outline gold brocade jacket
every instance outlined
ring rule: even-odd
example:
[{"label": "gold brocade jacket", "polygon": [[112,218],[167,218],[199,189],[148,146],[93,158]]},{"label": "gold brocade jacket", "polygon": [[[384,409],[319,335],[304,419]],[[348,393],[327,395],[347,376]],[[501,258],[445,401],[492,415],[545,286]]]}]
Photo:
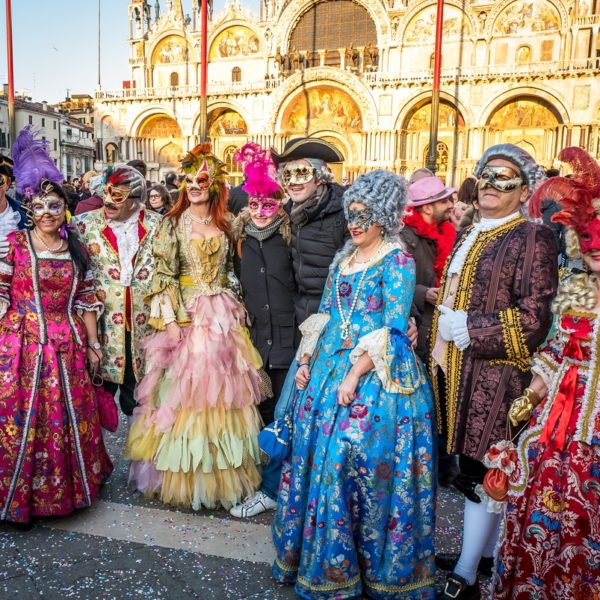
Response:
[{"label": "gold brocade jacket", "polygon": [[[103,208],[72,217],[76,225],[89,253],[97,293],[105,306],[103,317],[99,324],[99,335],[103,348],[102,376],[105,380],[117,383],[123,383],[125,368],[126,301],[127,289],[120,281],[121,273],[121,266],[116,237],[107,224]],[[152,252],[152,241],[162,219],[161,215],[151,211],[141,210],[138,222],[139,246],[135,259],[130,288],[131,304],[131,352],[135,377],[138,382],[144,374],[143,356],[140,348],[142,340],[152,332],[149,322],[149,309],[143,300],[150,291],[154,269],[154,260]]]}]

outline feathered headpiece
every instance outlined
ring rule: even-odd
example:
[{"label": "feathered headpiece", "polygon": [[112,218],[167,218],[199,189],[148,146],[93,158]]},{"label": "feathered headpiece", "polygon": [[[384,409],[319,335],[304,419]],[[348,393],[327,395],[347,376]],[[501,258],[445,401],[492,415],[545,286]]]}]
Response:
[{"label": "feathered headpiece", "polygon": [[[227,174],[224,163],[217,158],[212,152],[212,147],[210,143],[201,143],[194,148],[181,160],[181,171],[187,175],[202,176],[207,179],[210,193],[218,193],[221,186],[225,185],[227,178]],[[184,178],[183,187],[185,187],[186,182]]]},{"label": "feathered headpiece", "polygon": [[250,197],[255,198],[274,198],[281,199],[284,195],[281,187],[275,179],[277,170],[273,162],[269,151],[262,148],[257,144],[252,142],[247,142],[235,155],[235,159],[243,165],[243,169],[245,181],[241,188],[247,192]]},{"label": "feathered headpiece", "polygon": [[20,132],[12,147],[12,153],[14,164],[13,170],[16,181],[17,192],[23,197],[24,202],[29,203],[33,198],[44,196],[57,188],[61,188],[64,178],[49,155],[47,141],[38,137],[40,130],[35,131],[30,124]]},{"label": "feathered headpiece", "polygon": [[561,151],[558,158],[572,167],[573,172],[571,177],[554,177],[547,180],[537,189],[530,201],[529,209],[531,216],[539,218],[541,214],[542,203],[546,200],[552,200],[562,204],[563,210],[552,215],[552,221],[563,224],[579,233],[587,227],[591,219],[597,217],[600,210],[599,205],[594,206],[596,200],[600,204],[600,165],[585,151],[578,147],[568,147]]}]

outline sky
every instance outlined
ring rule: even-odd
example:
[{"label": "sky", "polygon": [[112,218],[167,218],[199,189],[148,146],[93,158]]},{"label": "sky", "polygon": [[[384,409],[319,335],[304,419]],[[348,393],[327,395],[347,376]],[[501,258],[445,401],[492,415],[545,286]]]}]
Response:
[{"label": "sky", "polygon": [[[121,89],[123,80],[128,79],[129,33],[128,0],[12,0],[12,23],[15,91],[25,89],[34,101],[47,101],[52,104],[62,100],[69,94],[93,94],[98,84],[98,2],[100,2],[101,26],[101,83],[104,90]],[[0,5],[0,35],[3,39],[0,44],[0,83],[7,83],[6,13],[4,1]],[[259,0],[241,0],[243,4],[258,12]],[[223,9],[227,0],[214,0],[215,15]],[[192,0],[182,0],[184,13],[191,12]],[[160,0],[161,14],[165,9],[167,0]],[[150,5],[154,7],[155,0],[150,0]]]}]

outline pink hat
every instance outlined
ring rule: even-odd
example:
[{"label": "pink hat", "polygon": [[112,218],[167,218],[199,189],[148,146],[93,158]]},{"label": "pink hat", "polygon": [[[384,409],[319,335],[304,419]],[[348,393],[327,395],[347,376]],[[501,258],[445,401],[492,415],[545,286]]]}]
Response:
[{"label": "pink hat", "polygon": [[456,190],[456,188],[450,187],[446,187],[439,178],[435,176],[421,178],[408,186],[408,206],[413,207],[420,206],[439,201],[451,196]]}]

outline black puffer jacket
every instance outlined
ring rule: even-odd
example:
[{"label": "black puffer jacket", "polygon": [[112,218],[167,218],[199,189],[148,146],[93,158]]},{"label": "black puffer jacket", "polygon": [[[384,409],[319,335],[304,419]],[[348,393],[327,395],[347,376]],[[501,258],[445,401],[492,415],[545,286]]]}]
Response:
[{"label": "black puffer jacket", "polygon": [[243,229],[250,217],[246,208],[234,221],[233,228],[234,237],[238,240],[234,260],[234,267],[241,284],[244,303],[251,322],[250,331],[253,342],[260,354],[266,369],[288,369],[291,363],[300,340],[300,336],[294,314],[294,301],[296,294],[296,285],[294,280],[290,247],[290,231],[288,217],[278,231],[262,242],[245,234]]},{"label": "black puffer jacket", "polygon": [[[299,325],[308,317],[317,312],[328,275],[329,267],[336,253],[344,244],[349,235],[343,211],[342,198],[345,188],[335,183],[331,183],[327,194],[319,204],[306,210],[308,221],[299,227],[292,223],[292,253],[294,273],[298,291],[295,303],[295,314]],[[291,210],[291,201],[285,208]]]}]

